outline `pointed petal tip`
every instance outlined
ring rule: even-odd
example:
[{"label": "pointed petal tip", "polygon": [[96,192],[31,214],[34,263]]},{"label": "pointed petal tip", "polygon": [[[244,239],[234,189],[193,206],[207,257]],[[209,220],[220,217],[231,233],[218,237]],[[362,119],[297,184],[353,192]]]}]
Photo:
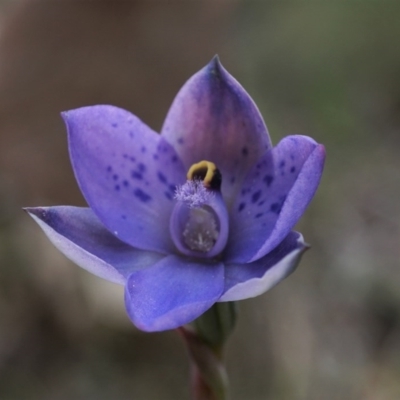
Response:
[{"label": "pointed petal tip", "polygon": [[325,164],[326,154],[326,149],[324,145],[316,142],[316,146],[313,152],[315,157],[315,158],[319,160],[319,164],[321,169],[321,176]]},{"label": "pointed petal tip", "polygon": [[96,109],[98,107],[103,107],[103,105],[88,105],[90,106],[86,106],[78,107],[66,110],[60,112],[60,115],[66,124],[68,124],[75,115],[79,115],[80,112],[85,111],[92,109]]},{"label": "pointed petal tip", "polygon": [[22,210],[27,213],[31,216],[34,217],[34,216],[39,218],[43,220],[46,213],[46,211],[44,207],[23,207]]},{"label": "pointed petal tip", "polygon": [[218,55],[216,54],[211,60],[206,67],[207,72],[209,72],[212,76],[221,77],[224,73],[225,75],[226,71],[221,62]]},{"label": "pointed petal tip", "polygon": [[213,68],[216,69],[223,65],[221,64],[220,59],[218,54],[215,54],[211,60],[208,65],[209,65],[210,68]]},{"label": "pointed petal tip", "polygon": [[60,115],[61,117],[64,121],[66,123],[68,119],[68,115],[70,111],[68,110],[66,111],[64,111],[60,112]]},{"label": "pointed petal tip", "polygon": [[322,157],[325,159],[326,155],[326,149],[324,145],[320,144],[318,145],[318,149]]}]

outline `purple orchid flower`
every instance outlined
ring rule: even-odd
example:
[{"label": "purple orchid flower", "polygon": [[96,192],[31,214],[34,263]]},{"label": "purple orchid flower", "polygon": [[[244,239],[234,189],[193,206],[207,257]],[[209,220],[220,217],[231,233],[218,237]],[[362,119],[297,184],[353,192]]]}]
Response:
[{"label": "purple orchid flower", "polygon": [[261,295],[294,271],[307,245],[300,234],[292,230],[314,195],[321,177],[325,155],[324,147],[308,137],[297,135],[285,137],[276,147],[272,148],[267,129],[255,104],[243,88],[221,65],[216,57],[207,66],[193,76],[182,88],[171,106],[160,136],[131,113],[113,106],[101,105],[80,108],[62,113],[68,130],[70,156],[77,180],[90,208],[66,206],[30,208],[26,209],[57,248],[78,265],[96,275],[113,282],[125,285],[125,302],[128,315],[137,327],[146,331],[158,331],[176,328],[194,320],[218,301],[234,301]]}]

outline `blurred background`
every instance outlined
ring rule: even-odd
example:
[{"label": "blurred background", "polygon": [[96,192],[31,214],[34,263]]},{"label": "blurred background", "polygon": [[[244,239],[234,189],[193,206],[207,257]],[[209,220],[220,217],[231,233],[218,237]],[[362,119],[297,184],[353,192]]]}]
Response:
[{"label": "blurred background", "polygon": [[91,104],[106,103],[128,108],[157,131],[180,85],[218,53],[224,66],[237,78],[256,101],[266,121],[274,144],[287,134],[306,133],[327,146],[327,165],[320,189],[298,227],[312,246],[298,270],[288,279],[261,297],[241,302],[238,325],[227,346],[226,362],[231,381],[232,400],[395,400],[400,398],[400,68],[400,1],[320,1],[139,0],[133,1],[0,0],[0,400],[128,399],[147,400],[188,398],[188,366],[185,349],[174,331],[147,335],[137,330],[126,317],[123,302],[123,289],[80,270],[55,250],[32,220],[20,210],[24,206],[67,204],[84,205],[68,160],[65,129],[59,115],[60,111]]}]

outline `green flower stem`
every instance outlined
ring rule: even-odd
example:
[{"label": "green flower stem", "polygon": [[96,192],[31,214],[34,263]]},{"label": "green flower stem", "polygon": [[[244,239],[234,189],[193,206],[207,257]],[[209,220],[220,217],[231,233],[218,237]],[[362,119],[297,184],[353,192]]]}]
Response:
[{"label": "green flower stem", "polygon": [[186,327],[182,327],[178,329],[185,342],[189,353],[191,364],[191,382],[192,400],[227,400],[228,379],[222,359],[221,354],[221,350],[217,352],[212,348],[202,339],[196,333],[192,328]]},{"label": "green flower stem", "polygon": [[198,318],[191,324],[195,332],[216,351],[224,346],[225,342],[232,332],[235,326],[237,314],[236,304],[233,302],[222,302],[215,304],[206,312]]},{"label": "green flower stem", "polygon": [[192,400],[228,400],[228,379],[223,360],[223,350],[226,340],[234,328],[236,317],[236,311],[234,303],[216,303],[213,307],[191,324],[191,326],[180,327],[178,331],[184,340],[189,352],[191,364],[191,384]]},{"label": "green flower stem", "polygon": [[196,367],[192,367],[191,378],[191,390],[192,400],[217,400],[217,398],[213,393],[211,389],[204,381],[200,373]]},{"label": "green flower stem", "polygon": [[216,394],[211,387],[204,381],[203,377],[198,368],[194,365],[192,365],[191,378],[191,382],[192,400],[223,400],[227,399],[226,392],[227,388]]}]

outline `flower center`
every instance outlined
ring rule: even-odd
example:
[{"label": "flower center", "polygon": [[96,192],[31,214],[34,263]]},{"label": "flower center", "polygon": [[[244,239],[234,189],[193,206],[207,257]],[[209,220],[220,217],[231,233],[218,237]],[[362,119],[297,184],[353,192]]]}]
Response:
[{"label": "flower center", "polygon": [[218,238],[219,234],[216,217],[212,210],[202,207],[189,210],[189,215],[183,233],[183,241],[190,250],[208,253],[214,246]]},{"label": "flower center", "polygon": [[212,162],[206,161],[202,161],[191,166],[187,175],[188,180],[185,184],[177,188],[175,195],[177,202],[172,213],[170,223],[170,230],[172,238],[179,251],[187,255],[205,258],[213,257],[221,252],[224,248],[226,244],[228,235],[228,215],[226,207],[220,191],[222,179],[220,172]]}]

